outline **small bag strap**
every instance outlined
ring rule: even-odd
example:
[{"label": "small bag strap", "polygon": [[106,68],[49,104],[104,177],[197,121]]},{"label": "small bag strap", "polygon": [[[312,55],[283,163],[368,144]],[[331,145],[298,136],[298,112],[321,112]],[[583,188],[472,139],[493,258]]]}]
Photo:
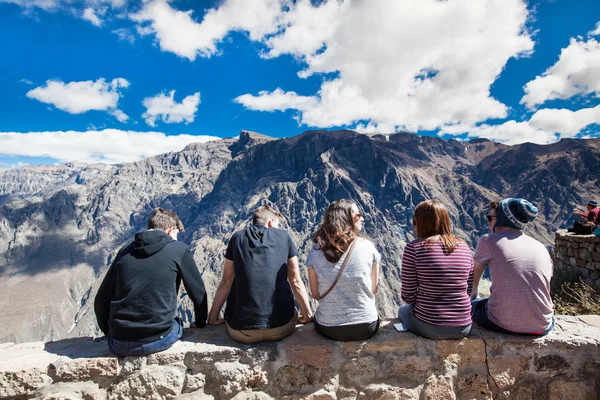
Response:
[{"label": "small bag strap", "polygon": [[338,274],[336,278],[330,288],[324,293],[315,297],[313,296],[314,299],[320,301],[326,297],[334,288],[338,282],[348,262],[353,250],[355,244],[358,239],[358,238],[352,242],[350,246],[347,254]]}]

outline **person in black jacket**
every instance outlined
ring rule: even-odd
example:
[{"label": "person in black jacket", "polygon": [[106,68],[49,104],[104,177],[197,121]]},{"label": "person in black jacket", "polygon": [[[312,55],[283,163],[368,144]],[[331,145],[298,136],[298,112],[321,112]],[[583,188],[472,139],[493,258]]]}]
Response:
[{"label": "person in black jacket", "polygon": [[94,307],[98,325],[108,338],[109,349],[115,354],[122,356],[145,355],[169,349],[183,334],[183,322],[175,315],[179,287],[182,279],[187,292],[194,304],[195,316],[195,327],[200,328],[205,326],[208,312],[205,286],[189,248],[183,243],[176,241],[178,232],[183,230],[183,224],[174,212],[158,208],[152,212],[147,224],[148,231],[137,232],[133,242],[121,249],[107,272],[95,298]]}]

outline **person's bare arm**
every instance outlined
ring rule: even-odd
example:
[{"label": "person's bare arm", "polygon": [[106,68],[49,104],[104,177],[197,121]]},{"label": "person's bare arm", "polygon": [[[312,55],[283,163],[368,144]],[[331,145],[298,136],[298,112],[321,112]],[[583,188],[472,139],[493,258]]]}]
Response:
[{"label": "person's bare arm", "polygon": [[378,263],[374,263],[372,266],[371,277],[372,283],[372,287],[371,289],[373,294],[376,294],[378,289],[379,280],[380,272],[380,268]]},{"label": "person's bare arm", "polygon": [[318,281],[318,276],[316,272],[313,268],[308,268],[308,276],[311,294],[313,298],[315,298],[319,295],[318,286],[319,286]]},{"label": "person's bare arm", "polygon": [[473,283],[472,288],[471,297],[470,295],[471,300],[473,300],[477,297],[478,293],[478,289],[479,283],[485,269],[485,264],[479,263],[479,262],[475,260],[474,263]]},{"label": "person's bare arm", "polygon": [[208,324],[213,325],[224,324],[224,318],[219,318],[221,310],[229,294],[233,281],[235,277],[233,261],[226,258],[222,277],[216,292],[209,315]]},{"label": "person's bare arm", "polygon": [[295,298],[301,309],[301,315],[298,321],[301,323],[306,323],[312,321],[312,312],[308,300],[308,295],[304,284],[300,276],[298,260],[297,255],[288,259],[288,280],[292,289]]}]

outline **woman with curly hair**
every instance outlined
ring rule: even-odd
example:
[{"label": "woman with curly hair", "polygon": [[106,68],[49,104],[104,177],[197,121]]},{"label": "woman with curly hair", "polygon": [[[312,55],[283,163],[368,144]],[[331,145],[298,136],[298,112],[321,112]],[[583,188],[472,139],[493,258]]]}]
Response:
[{"label": "woman with curly hair", "polygon": [[375,302],[375,295],[378,287],[380,255],[371,242],[365,238],[358,236],[363,226],[364,219],[356,204],[349,200],[336,200],[328,207],[321,224],[312,237],[314,245],[307,259],[308,273],[312,296],[320,302],[315,314],[314,323],[317,332],[330,339],[343,341],[352,340],[366,340],[375,334],[379,327],[379,320]]},{"label": "woman with curly hair", "polygon": [[428,200],[420,203],[415,209],[413,223],[417,233],[417,239],[407,244],[404,250],[401,269],[402,279],[401,297],[405,304],[399,309],[399,316],[407,329],[418,335],[432,339],[448,339],[461,338],[469,334],[472,326],[470,296],[472,290],[474,271],[474,263],[472,254],[468,245],[453,234],[448,210],[438,200]]}]

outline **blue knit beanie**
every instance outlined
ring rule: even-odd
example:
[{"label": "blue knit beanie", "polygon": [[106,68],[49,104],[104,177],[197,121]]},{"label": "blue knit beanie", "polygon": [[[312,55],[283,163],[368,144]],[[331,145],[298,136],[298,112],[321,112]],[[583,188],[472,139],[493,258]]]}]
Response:
[{"label": "blue knit beanie", "polygon": [[518,229],[523,229],[526,225],[528,223],[532,221],[537,217],[538,209],[525,199],[517,198],[508,198],[500,201],[498,205],[498,212],[495,227],[508,227]]}]

